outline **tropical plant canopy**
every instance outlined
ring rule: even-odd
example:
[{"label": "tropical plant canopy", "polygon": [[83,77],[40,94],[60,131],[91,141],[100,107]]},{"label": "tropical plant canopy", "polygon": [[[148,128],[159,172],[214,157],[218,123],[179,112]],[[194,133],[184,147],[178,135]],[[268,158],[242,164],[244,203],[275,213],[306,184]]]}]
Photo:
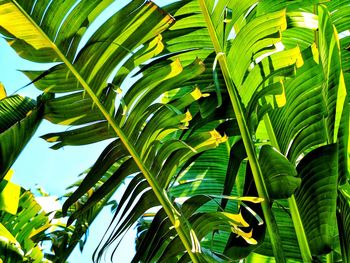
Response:
[{"label": "tropical plant canopy", "polygon": [[[116,249],[127,232],[136,225],[134,262],[350,262],[349,105],[350,69],[350,2],[346,0],[197,0],[165,1],[161,4],[146,0],[121,0],[118,9],[106,18],[106,13],[115,3],[111,0],[0,0],[0,34],[22,59],[38,63],[50,63],[46,70],[31,68],[22,71],[42,94],[37,98],[29,98],[16,94],[6,95],[5,87],[0,86],[0,257],[3,262],[66,262],[77,244],[83,250],[88,228],[104,207],[113,204],[113,220],[106,226],[93,255],[93,262],[100,262],[108,257],[111,262],[119,262]],[[11,182],[12,166],[43,120],[68,128],[64,130],[40,135],[55,150],[108,141],[107,145],[91,167],[86,167],[74,185],[68,186],[62,208],[46,213],[31,192]],[[129,182],[120,200],[113,200],[113,195],[123,182]],[[49,243],[52,250],[42,249],[43,242]]]}]

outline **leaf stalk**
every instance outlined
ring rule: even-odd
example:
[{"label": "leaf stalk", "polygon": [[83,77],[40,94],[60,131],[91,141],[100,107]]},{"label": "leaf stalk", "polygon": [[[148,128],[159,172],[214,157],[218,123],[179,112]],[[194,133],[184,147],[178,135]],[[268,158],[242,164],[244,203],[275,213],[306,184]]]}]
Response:
[{"label": "leaf stalk", "polygon": [[223,54],[217,57],[224,78],[229,95],[237,121],[242,138],[252,170],[253,175],[259,197],[263,198],[265,200],[261,204],[271,242],[274,255],[277,262],[285,263],[285,259],[281,241],[276,221],[272,212],[270,200],[257,157],[253,141],[245,119],[244,113],[239,100],[237,91],[229,71],[227,59],[222,49],[219,41],[208,10],[204,0],[199,0],[199,2],[214,48],[216,54]]},{"label": "leaf stalk", "polygon": [[[288,197],[288,202],[292,219],[296,234],[303,262],[310,263],[312,262],[312,257],[308,242],[306,235],[300,215],[299,211],[294,194],[289,198]],[[268,113],[263,116],[263,118],[268,135],[272,146],[276,148],[280,153],[280,148]]]},{"label": "leaf stalk", "polygon": [[72,73],[83,87],[85,91],[91,98],[93,102],[101,112],[105,118],[122,142],[149,184],[170,220],[174,226],[180,238],[192,261],[196,263],[200,262],[198,254],[192,251],[192,245],[190,235],[184,228],[188,223],[187,221],[172,204],[167,195],[159,185],[154,177],[141,159],[134,146],[129,141],[127,137],[107,110],[99,100],[95,93],[73,65],[60,50],[35,21],[23,9],[15,0],[12,0],[12,2],[40,33],[51,45],[51,47],[62,61]]}]

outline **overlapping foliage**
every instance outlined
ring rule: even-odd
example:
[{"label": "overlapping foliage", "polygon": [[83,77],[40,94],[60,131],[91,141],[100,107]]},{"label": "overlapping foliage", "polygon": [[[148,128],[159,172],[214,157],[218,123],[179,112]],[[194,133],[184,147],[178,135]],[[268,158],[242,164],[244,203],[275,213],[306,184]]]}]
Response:
[{"label": "overlapping foliage", "polygon": [[10,180],[14,171],[10,170],[1,182],[0,187],[1,191],[0,200],[0,249],[1,253],[0,258],[3,262],[45,262],[43,248],[40,242],[44,240],[42,236],[46,230],[52,226],[52,221],[35,199],[33,194],[10,181]]},{"label": "overlapping foliage", "polygon": [[[225,0],[188,0],[176,1],[161,9],[151,1],[134,0],[129,2],[100,26],[85,43],[80,42],[90,26],[113,1],[109,0],[56,1],[0,0],[0,29],[7,41],[23,58],[38,62],[59,62],[47,71],[23,71],[45,95],[39,111],[42,117],[56,124],[74,126],[68,131],[43,135],[44,139],[53,144],[53,150],[67,145],[81,145],[113,139],[65,202],[62,213],[69,215],[68,223],[75,226],[72,235],[65,235],[64,229],[58,233],[66,238],[57,254],[71,251],[93,219],[126,176],[131,180],[116,210],[115,215],[94,255],[94,260],[99,261],[105,252],[113,251],[127,230],[142,217],[150,223],[141,226],[134,262],[227,262],[244,258],[252,262],[264,262],[275,256],[276,262],[321,260],[340,257],[348,263],[348,217],[349,203],[347,191],[349,172],[349,45],[350,7],[346,0],[321,1]],[[1,127],[2,135],[15,128],[17,138],[19,132],[13,121]],[[28,118],[28,114],[17,116],[13,110],[2,114],[8,118]],[[12,156],[2,164],[6,171],[16,157]],[[22,146],[9,146],[20,150]]]}]

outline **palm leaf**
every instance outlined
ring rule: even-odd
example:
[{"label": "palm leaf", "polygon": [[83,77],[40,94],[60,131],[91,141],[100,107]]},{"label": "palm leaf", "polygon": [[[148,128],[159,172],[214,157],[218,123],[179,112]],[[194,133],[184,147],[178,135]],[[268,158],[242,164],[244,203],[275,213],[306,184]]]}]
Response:
[{"label": "palm leaf", "polygon": [[[317,148],[305,156],[299,164],[297,168],[299,174],[302,180],[302,184],[296,192],[295,196],[311,250],[313,256],[327,254],[331,249],[335,249],[334,245],[334,239],[337,234],[335,220],[336,220],[337,184],[337,145],[328,145]],[[289,209],[280,207],[281,203],[286,206],[286,201],[278,204],[274,203],[274,210],[284,245],[286,256],[298,262],[302,262],[300,256],[295,235],[293,233],[292,221],[288,213]],[[263,245],[256,250],[256,253],[271,257],[273,256],[268,238]],[[321,191],[322,195],[317,193]]]},{"label": "palm leaf", "polygon": [[31,192],[22,190],[18,205],[18,212],[13,215],[1,210],[1,221],[0,225],[1,231],[1,243],[0,248],[1,254],[0,258],[6,262],[42,262],[44,259],[44,254],[41,247],[39,245],[39,241],[43,241],[39,236],[50,227],[50,222],[48,217],[37,202]]},{"label": "palm leaf", "polygon": [[[264,145],[261,149],[259,156],[259,161],[267,184],[267,188],[271,198],[278,199],[289,198],[295,191],[299,187],[301,182],[300,178],[297,178],[297,172],[294,166],[281,154],[277,150],[270,146]],[[281,190],[281,185],[284,187]]]},{"label": "palm leaf", "polygon": [[[102,94],[107,77],[122,58],[128,54],[130,49],[126,50],[124,45],[132,44],[129,48],[136,47],[142,43],[153,38],[171,23],[172,18],[164,13],[159,12],[158,8],[152,3],[145,3],[134,1],[113,16],[102,26],[95,33],[79,54],[76,54],[76,46],[67,45],[60,37],[56,38],[61,23],[56,27],[51,28],[44,25],[50,25],[50,11],[55,10],[49,8],[46,14],[47,4],[36,5],[33,14],[31,14],[31,6],[33,7],[35,2],[31,4],[27,2],[22,6],[20,2],[12,1],[3,1],[2,6],[11,10],[2,15],[1,20],[7,19],[9,15],[13,15],[17,17],[17,26],[2,24],[9,37],[24,38],[28,42],[14,48],[21,48],[26,50],[34,48],[48,48],[66,65],[61,69],[69,74],[72,73],[79,83],[91,97],[90,108],[94,111],[92,105],[96,104],[99,112],[108,120],[109,124],[119,136],[121,140],[146,177],[156,193],[157,197],[165,208],[174,224],[175,224],[175,218],[173,212],[177,213],[165,196],[161,188],[150,173],[148,168],[139,156],[134,147],[129,141],[127,136],[120,128],[110,114],[110,109],[107,110],[99,98]],[[122,19],[124,25],[119,24],[117,30],[113,30],[111,25],[121,17],[131,13],[138,7],[140,7],[134,16],[127,20]],[[181,224],[178,230],[191,256],[192,255],[191,249],[186,232]],[[79,14],[81,23],[74,29],[78,30],[82,27],[87,18],[87,14]],[[142,39],[135,41],[134,37],[139,29],[146,33]],[[23,35],[24,28],[28,30],[28,26],[32,29],[31,32],[34,36],[34,40],[29,36]],[[70,1],[61,6],[69,9],[73,9],[75,1]],[[80,116],[70,115],[67,123],[71,123]],[[60,17],[57,17],[58,21],[68,21],[63,12]],[[74,37],[78,31],[74,31],[66,37]],[[85,121],[89,122],[97,120],[96,118],[89,118]],[[105,55],[100,56],[99,50],[103,50]],[[100,11],[100,6],[96,5],[93,7]],[[182,68],[178,66],[173,68],[175,71]],[[77,103],[79,105],[69,104],[65,104],[68,106],[81,106]],[[132,27],[127,25],[134,20]],[[85,57],[89,57],[89,62],[84,60]],[[147,27],[138,27],[142,23]],[[85,97],[82,92],[79,99]],[[58,98],[61,100],[67,99],[67,95],[66,98]],[[111,59],[115,62],[110,64]],[[116,53],[118,59],[114,58]],[[123,30],[125,34],[120,34]],[[91,56],[93,52],[96,56]],[[192,256],[195,260],[197,256]],[[149,22],[146,20],[152,18]],[[77,81],[72,83],[76,85]],[[89,87],[94,87],[94,90]],[[79,68],[80,72],[76,69]]]},{"label": "palm leaf", "polygon": [[[297,74],[295,79],[286,82],[286,95],[287,103],[284,108],[276,110],[271,113],[272,121],[277,139],[282,151],[286,153],[288,158],[293,162],[295,162],[306,153],[319,145],[332,142],[338,128],[334,128],[340,120],[340,113],[343,107],[342,104],[343,99],[344,81],[342,77],[340,60],[335,47],[336,42],[330,40],[336,33],[323,33],[328,30],[333,31],[332,27],[327,17],[326,11],[322,10],[319,14],[319,25],[320,31],[319,40],[321,44],[317,50],[313,45],[310,52],[306,48],[303,54],[306,67],[303,67],[297,70]],[[302,220],[307,234],[310,230],[310,220],[307,219],[306,211],[298,204]],[[314,255],[325,253],[322,249],[316,248],[308,235],[308,239],[311,251]],[[300,93],[303,85],[310,87],[310,84],[315,85],[312,89],[319,94],[311,95],[310,88],[304,89],[304,94]],[[319,246],[330,247],[330,237],[328,232],[328,240],[318,241]],[[324,69],[324,75],[309,74],[305,70],[315,70],[320,71]],[[320,79],[311,84],[310,76]],[[302,104],[306,100],[310,100],[314,99],[314,103]],[[318,51],[323,60],[318,65]],[[327,188],[330,192],[334,186],[330,183]],[[312,227],[317,230],[318,225],[316,222]],[[308,117],[303,119],[303,114],[307,112]],[[298,190],[302,192],[307,189],[302,187]],[[328,209],[325,204],[322,204],[322,209]],[[335,203],[328,205],[335,209]],[[310,206],[317,207],[317,203],[311,205],[311,201]],[[324,66],[333,63],[332,67]],[[314,237],[316,233],[319,229],[312,233]],[[297,101],[303,96],[303,101]],[[292,127],[292,129],[286,129],[283,127]],[[337,96],[333,93],[337,90]],[[334,45],[333,48],[327,45]],[[283,122],[281,117],[283,113]],[[313,61],[312,55],[316,63]],[[328,72],[330,68],[332,72]]]},{"label": "palm leaf", "polygon": [[[231,136],[241,135],[243,139],[260,195],[265,198],[263,207],[274,250],[278,260],[283,261],[277,233],[271,212],[269,196],[264,185],[271,186],[264,170],[264,178],[257,160],[252,136],[265,113],[271,109],[271,125],[276,137],[277,146],[290,162],[277,152],[279,162],[290,175],[295,175],[294,165],[302,158],[298,168],[303,179],[298,198],[308,191],[304,184],[311,177],[321,175],[321,161],[309,160],[313,153],[326,151],[335,160],[333,150],[318,146],[339,140],[342,181],[348,175],[348,112],[343,107],[347,80],[347,39],[341,42],[343,62],[338,53],[338,41],[326,7],[318,7],[318,16],[312,13],[313,5],[323,1],[238,1],[201,1],[183,0],[170,5],[163,9],[175,16],[176,24],[167,29],[174,19],[149,2],[133,1],[118,12],[99,28],[82,48],[78,50],[78,44],[87,27],[111,1],[81,1],[74,7],[75,1],[67,1],[62,5],[31,1],[0,1],[5,11],[0,13],[0,21],[10,21],[5,17],[11,13],[19,24],[1,22],[2,32],[23,57],[39,62],[58,61],[64,62],[45,72],[25,71],[40,90],[64,93],[60,97],[47,101],[45,109],[45,117],[55,123],[78,126],[74,130],[46,135],[44,139],[57,143],[52,147],[56,149],[66,145],[79,145],[96,142],[118,136],[105,150],[77,189],[65,204],[65,211],[93,188],[95,192],[71,215],[69,223],[80,218],[116,188],[126,176],[134,174],[115,216],[119,221],[113,221],[108,229],[109,233],[96,256],[96,260],[117,240],[149,209],[160,204],[164,207],[155,216],[149,228],[160,232],[155,236],[148,230],[140,245],[148,254],[137,253],[134,260],[187,261],[197,256],[191,254],[190,238],[201,240],[202,253],[197,260],[224,260],[230,249],[228,219],[221,216],[219,203],[226,204],[226,198],[222,196],[216,201],[202,202],[198,195],[212,192],[229,195],[239,189],[233,187],[237,172],[241,159],[233,166],[229,161],[231,142],[214,149],[225,140],[217,133],[212,131],[215,127]],[[318,199],[313,200],[314,210],[301,209],[303,221],[312,213],[335,207],[333,185],[336,172],[332,170],[332,182],[325,187],[332,193],[331,201],[325,205]],[[284,211],[278,210],[275,203],[272,210],[277,218],[283,240],[295,242],[295,237],[290,238],[291,222],[283,219]],[[316,223],[307,223],[306,232],[321,241],[319,246],[330,247],[330,232],[320,231]],[[339,32],[343,32],[348,24],[340,9],[342,0],[329,5]],[[281,242],[288,258],[298,259],[298,247],[287,242]],[[266,170],[280,171],[266,161],[268,154],[263,149],[260,159]],[[258,252],[272,256],[270,242],[268,238]],[[206,167],[206,161],[215,154],[224,162]],[[111,166],[117,163],[118,167],[106,181],[99,183]],[[237,202],[228,202],[227,212],[237,213]],[[312,250],[316,254],[325,252],[312,241]],[[116,95],[114,91],[119,92],[120,107],[114,110]],[[317,47],[311,47],[319,23]],[[312,175],[306,171],[311,165],[320,171]],[[220,235],[207,230],[208,225],[218,229]],[[30,37],[23,29],[25,25],[32,28]],[[277,47],[281,41],[286,46],[282,52]],[[181,228],[169,229],[171,225],[177,225],[179,218]],[[332,224],[324,218],[320,219],[324,226]],[[187,202],[193,201],[191,210],[187,211]],[[229,107],[225,107],[229,103],[233,105],[235,115]],[[73,22],[73,27],[62,27]],[[286,196],[295,191],[293,186]],[[184,253],[184,244],[190,254]],[[247,234],[240,232],[241,239]],[[63,12],[54,14],[58,8]],[[193,247],[200,245],[196,240]],[[221,68],[215,66],[218,61]]]},{"label": "palm leaf", "polygon": [[349,61],[350,52],[349,48],[350,42],[350,37],[346,35],[341,37],[341,34],[344,34],[349,24],[349,19],[345,14],[349,8],[346,1],[338,1],[331,3],[327,3],[327,7],[331,12],[330,16],[337,30],[339,38],[339,42],[340,52],[341,58],[340,59],[342,67],[342,71],[347,92],[344,104],[342,119],[340,123],[340,127],[338,136],[339,140],[339,149],[340,157],[339,155],[340,165],[340,180],[344,182],[344,178],[347,178],[349,174],[349,158],[348,154],[349,140],[349,98],[350,77],[349,72],[350,66]]},{"label": "palm leaf", "polygon": [[[52,254],[46,255],[52,260],[56,262],[65,262],[78,243],[81,251],[83,251],[85,243],[87,240],[88,234],[87,230],[101,210],[107,206],[115,203],[109,201],[114,192],[115,188],[120,184],[114,185],[114,188],[108,192],[95,203],[93,207],[80,212],[79,210],[100,187],[110,180],[115,171],[119,168],[120,164],[114,163],[95,185],[69,208],[68,212],[68,216],[72,216],[75,212],[79,211],[79,217],[75,220],[73,225],[67,227],[65,224],[60,223],[63,217],[62,211],[56,211],[54,218],[60,222],[54,224],[54,229],[43,235],[43,238],[52,242],[51,248]],[[83,177],[75,183],[67,188],[68,192],[63,197],[70,197],[83,180]],[[79,176],[84,177],[92,169],[90,169]],[[82,240],[83,235],[86,237]]]},{"label": "palm leaf", "polygon": [[[247,14],[248,23],[242,27],[240,25],[236,31],[237,36],[233,39],[231,49],[225,50],[225,45],[220,42],[220,36],[216,30],[215,24],[210,17],[210,8],[207,7],[205,1],[200,1],[201,8],[208,26],[209,32],[215,48],[231,101],[236,116],[240,118],[238,123],[247,154],[250,161],[259,196],[264,198],[263,207],[264,215],[271,238],[275,254],[279,261],[284,262],[283,251],[279,237],[277,227],[269,204],[269,200],[261,170],[258,163],[254,147],[247,122],[243,117],[244,113],[237,93],[237,89],[242,98],[243,91],[249,95],[243,102],[247,105],[255,91],[268,80],[273,80],[272,76],[278,75],[279,70],[295,65],[300,66],[300,62],[297,55],[299,51],[298,49],[277,53],[266,58],[251,70],[249,68],[250,64],[269,51],[268,47],[271,42],[266,39],[277,34],[277,39],[275,43],[279,42],[278,37],[282,31],[286,29],[286,19],[284,11],[258,16],[254,19]],[[290,53],[294,53],[291,60],[286,59]],[[262,31],[256,30],[252,31],[258,24]],[[251,91],[244,87],[244,82],[249,83],[246,87],[252,88]],[[269,18],[273,19],[271,23],[265,23]],[[244,37],[252,30],[249,38]],[[222,52],[227,52],[227,58]],[[253,59],[248,59],[252,53]],[[242,53],[246,55],[240,57]],[[282,70],[284,73],[289,71]],[[292,63],[283,63],[287,61]],[[254,79],[254,84],[251,83]],[[240,58],[243,58],[242,62]]]},{"label": "palm leaf", "polygon": [[[18,95],[12,95],[14,96],[6,97],[0,100],[0,176],[1,180],[3,178],[33,135],[41,122],[43,114],[42,109],[41,102],[37,103],[33,100],[27,97],[23,97]],[[42,100],[40,97],[38,101]]]},{"label": "palm leaf", "polygon": [[[199,136],[189,138],[187,143],[191,147],[185,147],[185,157],[181,157],[180,150],[176,146],[164,145],[164,151],[160,146],[161,141],[191,119],[190,113],[182,113],[180,110],[202,96],[191,92],[195,89],[190,90],[185,98],[174,101],[171,105],[153,104],[157,97],[168,90],[169,85],[173,90],[178,85],[194,77],[203,71],[203,67],[199,59],[183,67],[178,60],[168,64],[159,71],[157,67],[144,69],[142,78],[131,87],[122,100],[122,105],[114,116],[114,91],[110,88],[120,89],[118,85],[125,68],[117,72],[116,82],[106,86],[106,79],[123,59],[140,45],[144,43],[152,45],[159,40],[158,34],[172,23],[172,18],[159,10],[153,3],[144,3],[140,1],[134,1],[119,11],[97,30],[79,53],[76,45],[68,46],[61,38],[59,26],[49,28],[51,7],[46,9],[45,3],[35,6],[32,12],[30,3],[6,2],[2,5],[10,6],[12,14],[18,15],[19,24],[14,28],[4,23],[4,32],[14,48],[23,50],[23,56],[35,60],[33,56],[25,56],[37,47],[38,42],[50,52],[63,62],[50,70],[50,74],[27,72],[28,76],[35,80],[38,87],[46,87],[45,91],[65,92],[85,89],[91,98],[85,96],[85,92],[78,92],[47,101],[45,109],[45,117],[55,123],[74,125],[93,124],[105,130],[111,128],[117,133],[121,143],[119,147],[113,147],[114,152],[121,147],[127,149],[124,153],[105,163],[94,178],[88,174],[76,193],[65,204],[64,211],[96,183],[109,166],[119,160],[127,161],[123,157],[131,156],[154,190],[148,194],[155,200],[155,204],[161,203],[173,224],[177,225],[180,219],[180,226],[176,228],[191,258],[197,262],[189,241],[189,236],[183,228],[187,227],[182,216],[178,214],[163,190],[170,182],[180,162],[190,158],[196,148],[200,151],[215,147],[222,141],[221,136],[216,132],[206,132]],[[177,150],[179,158],[171,161],[162,171],[167,177],[157,179],[157,175],[148,159],[151,153],[159,151],[161,163]],[[142,53],[135,51],[126,63],[126,68],[130,65],[135,66],[154,55],[147,55],[148,49],[144,48]],[[65,36],[75,42],[75,35],[85,30],[86,13],[82,13],[77,20],[76,31]],[[75,11],[78,6],[73,6],[75,1],[65,2],[64,8],[72,9],[67,17],[55,17],[63,23],[71,19],[70,14],[78,15]],[[35,41],[22,34],[23,25],[30,26],[35,37]],[[64,77],[68,81],[63,89],[52,82]],[[56,134],[45,136],[48,140],[53,142],[60,138]],[[80,212],[85,211],[100,198],[94,198]],[[140,207],[136,215],[140,215],[148,209]],[[138,218],[130,213],[126,218],[134,221]],[[126,167],[121,167],[132,173],[129,167],[134,163],[130,161]],[[135,36],[140,34],[145,36],[136,41]],[[144,188],[140,188],[133,194],[138,195]],[[116,28],[115,21],[123,21]],[[88,133],[91,129],[83,127],[84,131]],[[28,41],[16,41],[19,37]],[[79,9],[88,2],[80,3]],[[102,196],[97,191],[94,197]],[[100,186],[102,193],[107,189]],[[101,6],[94,6],[97,12]],[[149,124],[143,124],[150,118]],[[141,130],[144,136],[138,136]],[[102,138],[96,138],[91,141],[96,141]],[[129,139],[135,142],[130,144]]]},{"label": "palm leaf", "polygon": [[[324,142],[326,138],[323,123],[323,118],[325,114],[325,106],[322,95],[322,76],[315,73],[320,71],[321,67],[314,60],[312,50],[308,49],[303,52],[304,60],[304,66],[298,69],[296,77],[285,83],[286,97],[286,105],[282,108],[277,109],[271,112],[271,120],[281,152],[286,155],[293,164],[302,152],[308,149]],[[292,127],[287,130],[286,127]],[[307,118],[302,116],[308,116]]]},{"label": "palm leaf", "polygon": [[335,223],[336,217],[337,181],[337,166],[338,162],[337,155],[337,145],[327,145],[314,150],[304,157],[297,167],[298,172],[302,180],[301,188],[296,192],[296,199],[301,212],[301,215],[304,225],[312,253],[316,255],[327,253],[332,249],[332,239],[336,233]]}]

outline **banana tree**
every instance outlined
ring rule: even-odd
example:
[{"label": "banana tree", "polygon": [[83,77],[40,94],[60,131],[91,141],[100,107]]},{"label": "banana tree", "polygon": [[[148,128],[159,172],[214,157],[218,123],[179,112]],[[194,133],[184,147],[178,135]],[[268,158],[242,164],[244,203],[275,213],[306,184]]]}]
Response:
[{"label": "banana tree", "polygon": [[[78,54],[77,46],[72,41],[78,43],[78,31],[84,32],[87,20],[92,20],[108,5],[108,1],[94,2],[81,2],[74,7],[75,2],[55,3],[50,6],[28,2],[2,1],[2,26],[4,35],[14,40],[12,47],[22,50],[21,56],[39,62],[62,61],[47,73],[25,72],[36,81],[38,87],[44,87],[46,92],[67,92],[78,91],[47,101],[44,112],[45,118],[55,123],[74,125],[88,124],[69,134],[47,135],[46,139],[52,142],[60,140],[60,136],[65,138],[65,143],[70,140],[78,144],[90,143],[112,137],[117,137],[101,155],[75,193],[69,197],[64,207],[64,212],[82,195],[89,190],[114,163],[120,163],[119,169],[95,192],[84,206],[70,217],[69,224],[91,207],[104,196],[106,192],[112,191],[125,176],[137,173],[133,181],[143,183],[137,190],[147,202],[137,213],[134,219],[155,205],[161,205],[181,241],[180,251],[187,250],[186,254],[195,262],[199,262],[207,255],[202,255],[197,238],[186,217],[180,212],[165,190],[176,175],[177,168],[194,156],[223,142],[227,139],[213,129],[201,131],[181,141],[178,132],[184,129],[191,118],[191,113],[185,109],[192,103],[202,97],[200,90],[192,87],[179,99],[171,99],[167,104],[155,103],[158,97],[168,90],[173,90],[202,73],[204,69],[203,63],[197,58],[191,64],[186,61],[182,65],[179,59],[166,63],[160,70],[158,65],[141,70],[143,76],[121,100],[121,108],[114,113],[115,90],[119,90],[118,82],[125,80],[125,73],[162,51],[162,45],[160,33],[173,22],[172,17],[160,11],[156,5],[139,1],[134,1],[122,9],[101,26]],[[238,227],[247,225],[242,216],[224,212],[211,215],[210,219],[215,218],[216,226],[241,233]],[[66,26],[60,23],[56,25],[56,30],[44,29],[44,24],[51,28],[51,11],[62,16],[54,20],[69,23],[74,20],[75,28],[56,37],[57,30],[68,30]],[[129,55],[130,50],[134,50],[133,55],[120,70],[111,84],[106,84],[106,79],[120,62]],[[16,17],[17,25],[5,22],[10,14]],[[71,12],[67,21],[64,12],[57,12],[56,6]],[[55,81],[63,77],[67,80],[65,84]],[[106,50],[106,54],[100,57],[99,50]],[[76,135],[83,135],[84,139],[77,140]],[[27,36],[29,25],[32,36]],[[102,137],[96,132],[96,128],[100,129]],[[45,15],[48,21],[40,21]],[[46,82],[54,83],[50,88]],[[98,136],[90,137],[91,132]],[[89,62],[84,59],[89,56]],[[138,27],[142,24],[148,26]],[[63,84],[64,88],[58,87]]]},{"label": "banana tree", "polygon": [[[152,220],[146,233],[141,236],[134,262],[231,261],[248,256],[247,261],[267,260],[272,255],[279,262],[290,260],[309,262],[316,256],[337,250],[335,234],[339,232],[343,259],[347,260],[347,215],[338,211],[339,231],[335,230],[336,207],[346,207],[346,191],[337,192],[338,182],[346,185],[348,176],[349,116],[346,89],[348,85],[348,38],[344,37],[339,45],[337,30],[342,33],[349,25],[345,10],[350,9],[346,1],[333,1],[325,6],[318,6],[322,1],[270,1],[266,0],[228,1],[182,0],[161,9],[151,2],[131,1],[96,30],[86,43],[80,43],[88,27],[112,1],[27,1],[1,0],[0,31],[23,58],[38,62],[60,62],[46,72],[24,71],[42,92],[60,94],[44,102],[44,117],[54,123],[77,127],[71,131],[43,135],[47,141],[56,143],[52,148],[57,149],[65,145],[81,145],[114,138],[97,160],[77,189],[66,201],[62,211],[66,212],[83,197],[88,197],[69,218],[69,224],[81,219],[97,204],[110,195],[126,176],[133,177],[116,211],[115,217],[95,254],[96,261],[143,215]],[[155,213],[146,213],[152,208],[161,206]],[[261,198],[237,196],[254,195]],[[113,173],[106,173],[114,165]],[[323,190],[328,195],[324,202]]]},{"label": "banana tree", "polygon": [[[314,2],[297,3],[292,1],[275,4],[270,1],[263,1],[250,11],[252,15],[245,14],[245,19],[251,19],[251,25],[245,20],[242,24],[235,23],[234,14],[239,8],[231,2],[219,1],[215,6],[212,2],[200,3],[201,10],[194,11],[196,4],[189,0],[190,4],[179,3],[180,9],[173,12],[181,17],[177,23],[184,27],[198,25],[198,14],[202,11],[210,36],[212,46],[216,51],[216,60],[221,61],[221,69],[230,95],[236,116],[247,116],[248,121],[244,125],[244,117],[239,128],[244,142],[244,134],[248,134],[245,145],[246,151],[254,141],[249,135],[249,129],[254,133],[259,122],[263,119],[265,128],[260,128],[259,133],[263,130],[268,136],[262,137],[264,141],[268,140],[280,152],[280,144],[285,143],[286,147],[282,152],[290,161],[270,149],[261,152],[260,161],[265,168],[264,179],[268,194],[274,199],[289,197],[289,205],[285,204],[286,210],[290,211],[293,221],[284,219],[288,214],[278,212],[277,207],[273,207],[281,231],[283,248],[287,257],[310,262],[313,256],[321,255],[337,248],[333,240],[337,232],[334,227],[337,193],[337,169],[325,169],[338,164],[336,147],[320,148],[312,154],[311,150],[324,144],[331,144],[337,141],[337,128],[342,125],[342,134],[341,142],[348,149],[348,127],[346,99],[345,83],[342,71],[343,66],[339,57],[340,50],[337,44],[337,32],[333,31],[328,10],[323,6],[319,11],[319,15],[314,14]],[[272,19],[271,12],[285,11],[287,6],[287,24],[268,30],[262,26],[255,39],[246,36],[255,27],[253,23],[255,16],[262,20]],[[273,234],[265,243],[265,248],[256,251],[268,255],[272,256],[271,245],[277,260],[283,261],[283,256],[279,256],[282,249],[278,247],[278,236]],[[300,92],[295,87],[314,74],[310,71],[305,74],[306,70],[316,70],[310,63],[310,49],[314,64],[319,64],[319,54],[323,61],[318,67],[318,72],[324,71],[324,75],[318,74],[318,80],[307,82]],[[320,198],[313,199],[312,191],[317,192],[314,188],[305,188],[312,180],[317,182],[314,174],[323,182],[315,184],[315,188],[323,189],[326,187],[329,199],[326,204]],[[265,59],[261,57],[264,53],[273,51],[277,47],[271,46],[271,40],[273,44],[282,41],[287,51],[276,53]],[[313,167],[300,161],[301,158],[309,152],[317,161],[312,164],[315,168],[315,173],[305,172]],[[272,116],[283,110],[285,114],[281,119],[286,123],[275,123],[278,119],[271,121],[267,114],[268,110]],[[348,151],[341,153],[343,160],[341,164],[343,173],[348,174]],[[305,231],[302,223],[308,221],[311,217],[324,213],[324,217],[307,224]],[[325,99],[322,104],[314,105],[319,99],[311,97],[310,89]],[[286,53],[298,45],[301,52],[295,52],[290,62]],[[292,194],[299,185],[294,174],[299,174],[303,182],[296,193],[297,201]],[[290,138],[276,138],[274,131],[277,127]],[[234,38],[225,47],[225,41],[233,31],[230,25],[235,25]],[[244,51],[252,57],[247,56],[246,67],[241,67]],[[271,106],[280,107],[284,105],[287,97],[287,105],[280,110],[270,110]],[[323,44],[322,51],[312,45],[316,38],[317,45]],[[328,8],[334,14],[342,8],[338,5],[335,9]],[[193,21],[193,25],[178,22],[182,19],[187,21]],[[253,153],[248,161],[257,163]],[[290,232],[293,222],[297,236]],[[322,175],[323,170],[328,172],[329,180],[325,181],[327,177]],[[291,80],[287,80],[296,70],[297,76]],[[289,85],[295,85],[288,89],[290,93],[294,92],[293,97],[286,92]],[[299,162],[301,168],[297,171],[293,171]],[[232,183],[230,188],[224,191],[229,194],[232,189]],[[199,28],[196,33],[197,39],[205,39],[199,37]],[[234,179],[227,178],[227,182],[234,183]],[[272,100],[266,95],[277,95]],[[308,203],[307,209],[303,208],[302,203]],[[316,89],[321,82],[322,90]],[[257,192],[267,200],[267,196],[261,193]],[[198,47],[201,44],[196,41],[194,45]],[[239,110],[241,102],[245,108]],[[281,34],[281,39],[277,34],[273,36],[274,32]],[[265,211],[265,219],[268,224],[268,218]],[[213,71],[215,83],[215,65]],[[217,91],[217,97],[223,96]],[[313,118],[304,118],[310,114]],[[318,36],[317,28],[322,36]],[[236,88],[240,96],[235,94]],[[241,101],[234,102],[237,97]],[[325,168],[325,160],[329,162]],[[255,106],[260,99],[260,105]],[[264,39],[262,32],[267,35]],[[258,177],[255,182],[259,185]],[[192,39],[188,35],[185,39]],[[271,163],[265,164],[268,159]],[[252,40],[251,45],[247,39]],[[298,101],[296,96],[301,96]],[[333,66],[329,70],[331,62]],[[304,158],[310,162],[310,158]],[[308,200],[303,196],[309,196]],[[239,75],[240,69],[243,74]],[[218,102],[223,98],[218,98]],[[255,173],[260,173],[257,169]]]}]

